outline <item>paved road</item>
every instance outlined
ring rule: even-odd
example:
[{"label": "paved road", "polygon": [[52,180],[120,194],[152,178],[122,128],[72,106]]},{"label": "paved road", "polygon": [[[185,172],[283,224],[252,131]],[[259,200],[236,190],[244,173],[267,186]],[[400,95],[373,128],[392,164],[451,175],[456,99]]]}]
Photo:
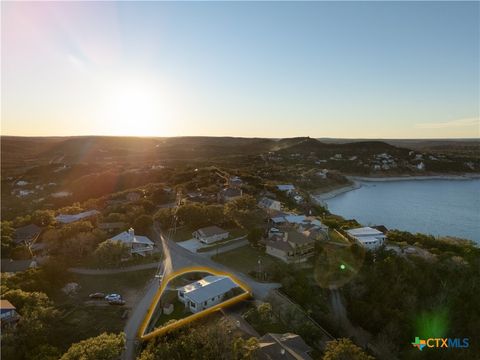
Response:
[{"label": "paved road", "polygon": [[107,269],[101,269],[79,268],[69,268],[68,271],[74,273],[86,275],[105,275],[121,273],[143,270],[158,268],[160,262],[156,261],[158,262],[137,265],[123,268]]},{"label": "paved road", "polygon": [[[195,266],[205,266],[222,271],[228,271],[236,276],[251,288],[253,296],[258,299],[264,299],[272,289],[280,287],[280,284],[270,283],[260,283],[255,281],[246,275],[235,271],[223,265],[217,263],[207,257],[189,251],[183,248],[173,241],[167,238],[162,234],[159,225],[155,223],[154,228],[156,245],[163,249],[165,259],[162,265],[162,273],[166,275],[172,272],[186,267]],[[158,281],[153,280],[147,289],[142,299],[138,302],[131,315],[124,330],[126,335],[126,347],[123,355],[123,359],[128,360],[133,360],[135,355],[136,339],[138,330],[144,318],[156,292],[159,286]]]}]

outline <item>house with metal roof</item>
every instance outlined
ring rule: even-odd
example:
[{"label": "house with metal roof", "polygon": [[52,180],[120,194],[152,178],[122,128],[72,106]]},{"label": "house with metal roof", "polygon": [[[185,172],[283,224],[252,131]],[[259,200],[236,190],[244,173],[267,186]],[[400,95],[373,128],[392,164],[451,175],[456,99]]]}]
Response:
[{"label": "house with metal roof", "polygon": [[78,221],[94,217],[100,214],[100,212],[96,210],[90,210],[88,211],[83,212],[76,214],[60,214],[55,218],[57,222],[64,224],[72,223]]},{"label": "house with metal roof", "polygon": [[135,235],[134,229],[132,227],[127,231],[125,231],[107,240],[121,243],[125,245],[130,248],[130,252],[133,256],[133,254],[137,254],[143,256],[150,254],[153,250],[154,244],[148,237],[144,236]]},{"label": "house with metal roof", "polygon": [[378,230],[371,227],[364,227],[360,228],[352,229],[346,231],[349,237],[356,241],[360,245],[368,250],[375,250],[379,248],[384,245],[386,237],[384,233]]},{"label": "house with metal roof", "polygon": [[13,240],[16,244],[24,243],[25,244],[29,244],[35,242],[39,236],[42,230],[43,229],[34,224],[30,224],[25,226],[21,227],[15,229]]},{"label": "house with metal roof", "polygon": [[232,290],[239,287],[229,276],[209,275],[195,282],[179,288],[177,290],[178,294],[178,298],[192,313],[196,313],[220,303],[224,300],[226,294]]},{"label": "house with metal roof", "polygon": [[225,239],[229,238],[229,232],[217,226],[210,226],[202,228],[197,230],[192,233],[193,238],[197,239],[203,243],[209,244]]}]

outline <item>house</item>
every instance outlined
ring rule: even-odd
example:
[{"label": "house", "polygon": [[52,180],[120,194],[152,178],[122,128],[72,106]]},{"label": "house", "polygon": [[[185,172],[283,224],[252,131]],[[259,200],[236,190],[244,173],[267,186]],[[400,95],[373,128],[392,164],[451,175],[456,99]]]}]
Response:
[{"label": "house", "polygon": [[40,227],[34,224],[31,224],[15,229],[13,240],[16,244],[24,243],[25,244],[29,244],[35,242],[38,238],[42,230]]},{"label": "house", "polygon": [[275,227],[290,228],[294,228],[301,232],[302,232],[313,227],[318,227],[321,231],[326,232],[328,231],[328,227],[315,217],[302,215],[292,214],[287,214],[283,213],[269,219],[269,225]]},{"label": "house", "polygon": [[317,176],[323,179],[326,179],[327,178],[328,170],[326,169],[324,169],[316,173]]},{"label": "house", "polygon": [[371,227],[363,227],[361,228],[351,229],[346,231],[348,235],[360,245],[369,250],[375,250],[384,245],[385,239],[386,239],[386,235],[380,231]]},{"label": "house", "polygon": [[36,268],[39,264],[34,260],[30,259],[26,260],[15,260],[6,258],[2,258],[1,261],[1,272],[4,273],[13,273],[22,272],[32,268]]},{"label": "house", "polygon": [[424,171],[425,169],[425,164],[422,162],[420,162],[420,163],[416,165],[416,169],[420,171]]},{"label": "house", "polygon": [[258,349],[255,352],[255,358],[261,360],[311,360],[312,358],[309,354],[312,350],[299,335],[291,333],[280,334],[268,333],[259,339]]},{"label": "house", "polygon": [[264,197],[258,203],[258,207],[268,211],[268,210],[272,210],[281,211],[281,204],[279,201]]},{"label": "house", "polygon": [[229,232],[217,226],[210,226],[203,228],[199,229],[192,233],[192,236],[202,242],[202,243],[209,244],[225,239],[229,238]]},{"label": "house", "polygon": [[127,224],[123,222],[105,222],[98,224],[98,228],[105,231],[110,232],[121,230],[125,228],[126,228]]},{"label": "house", "polygon": [[237,176],[231,176],[229,180],[229,185],[230,187],[239,188],[243,183],[243,181]]},{"label": "house", "polygon": [[154,244],[148,237],[144,236],[135,235],[133,227],[128,230],[129,231],[125,231],[107,240],[109,241],[118,242],[123,244],[130,248],[131,255],[136,254],[143,256],[150,254],[153,250]]},{"label": "house", "polygon": [[15,306],[11,304],[8,300],[2,299],[0,301],[0,320],[1,328],[12,326],[15,326],[18,321],[20,317],[16,311],[16,310]]},{"label": "house", "polygon": [[218,193],[217,197],[219,202],[228,202],[240,197],[243,195],[243,191],[241,189],[235,188],[225,188]]},{"label": "house", "polygon": [[94,210],[91,210],[87,211],[76,214],[70,215],[72,214],[60,214],[55,218],[57,222],[64,224],[72,223],[78,221],[88,219],[96,216],[101,213],[98,212],[100,211]]},{"label": "house", "polygon": [[209,275],[200,280],[177,289],[178,294],[178,298],[192,313],[196,313],[220,303],[224,300],[225,295],[233,289],[237,288],[238,286],[230,277],[226,276]]},{"label": "house", "polygon": [[131,202],[134,202],[140,200],[141,196],[142,195],[137,192],[130,192],[126,195],[126,199]]},{"label": "house", "polygon": [[294,230],[283,233],[283,236],[275,236],[266,241],[266,253],[279,259],[287,263],[299,263],[307,261],[307,259],[314,255],[315,240],[307,237],[307,236]]},{"label": "house", "polygon": [[288,194],[289,194],[294,191],[295,191],[295,186],[291,184],[285,184],[283,185],[277,185],[277,189],[280,191],[285,192]]}]

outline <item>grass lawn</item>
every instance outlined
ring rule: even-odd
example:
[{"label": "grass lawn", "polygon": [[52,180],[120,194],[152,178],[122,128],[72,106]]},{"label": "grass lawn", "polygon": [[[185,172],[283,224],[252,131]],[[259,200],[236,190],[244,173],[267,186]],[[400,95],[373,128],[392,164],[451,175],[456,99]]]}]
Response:
[{"label": "grass lawn", "polygon": [[335,242],[340,244],[344,244],[349,245],[351,244],[348,240],[340,234],[335,231],[331,229],[330,228],[329,233],[330,241]]},{"label": "grass lawn", "polygon": [[327,287],[330,285],[340,286],[351,280],[358,272],[363,264],[364,258],[364,251],[360,251],[357,253],[352,252],[353,246],[348,246],[346,247],[329,244],[325,244],[322,251],[319,256],[315,265],[315,280],[323,287]]},{"label": "grass lawn", "polygon": [[177,228],[175,233],[172,237],[172,240],[176,242],[179,242],[188,240],[192,239],[192,234],[194,230],[193,231],[190,227],[184,226],[180,228]]},{"label": "grass lawn", "polygon": [[107,264],[103,264],[99,265],[95,259],[91,258],[86,260],[81,266],[82,267],[97,269],[98,268],[106,269],[113,268],[126,267],[138,265],[151,263],[159,261],[162,259],[162,253],[157,252],[145,256],[145,257],[138,255],[131,256],[128,260],[122,261],[119,265]]},{"label": "grass lawn", "polygon": [[[155,269],[110,275],[87,275],[73,274],[71,281],[78,283],[81,287],[76,295],[68,296],[60,292],[58,295],[53,298],[57,307],[62,311],[63,315],[64,336],[59,341],[61,346],[68,347],[71,343],[80,341],[87,338],[99,335],[103,332],[121,332],[126,324],[127,318],[121,318],[126,310],[130,310],[137,298],[142,296],[143,289],[149,280],[153,278]],[[88,295],[95,292],[114,293],[119,293],[125,298],[127,302],[125,306],[118,306],[108,305],[104,300],[89,300]]]},{"label": "grass lawn", "polygon": [[258,271],[259,267],[258,261],[260,260],[261,264],[260,264],[262,272],[267,271],[277,265],[285,265],[282,261],[268,255],[261,250],[254,248],[250,245],[246,245],[237,249],[217,255],[213,256],[212,259],[217,262],[247,274],[252,271]]},{"label": "grass lawn", "polygon": [[155,327],[160,327],[162,326],[169,321],[173,319],[178,320],[186,317],[193,314],[190,312],[185,310],[185,305],[182,303],[177,299],[173,300],[175,301],[169,302],[173,304],[174,308],[173,312],[171,314],[167,315],[162,313],[158,318],[155,324]]}]

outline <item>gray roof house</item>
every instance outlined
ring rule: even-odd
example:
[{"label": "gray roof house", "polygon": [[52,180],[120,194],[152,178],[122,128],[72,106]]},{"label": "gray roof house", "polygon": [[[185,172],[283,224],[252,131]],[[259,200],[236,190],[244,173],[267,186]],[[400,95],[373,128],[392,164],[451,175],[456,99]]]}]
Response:
[{"label": "gray roof house", "polygon": [[31,243],[35,242],[40,234],[42,229],[38,226],[34,224],[30,224],[25,226],[17,228],[14,233],[14,237],[13,239],[16,244],[23,243]]},{"label": "gray roof house", "polygon": [[96,210],[88,210],[90,211],[86,211],[76,214],[60,214],[55,218],[57,222],[65,224],[71,223],[85,219],[86,219],[97,216],[100,212]]},{"label": "gray roof house", "polygon": [[220,303],[224,301],[224,297],[226,293],[235,288],[239,287],[231,278],[227,276],[209,275],[195,282],[179,288],[177,290],[178,294],[178,298],[192,313],[196,313]]},{"label": "gray roof house", "polygon": [[279,259],[287,263],[299,263],[307,261],[307,259],[314,256],[315,240],[308,237],[304,234],[293,230],[279,234],[279,236],[273,236],[266,241],[266,253]]},{"label": "gray roof house", "polygon": [[133,256],[133,254],[137,254],[143,256],[152,252],[154,247],[154,244],[148,237],[144,236],[135,235],[134,229],[130,228],[129,230],[118,234],[111,238],[107,240],[122,243],[130,248],[130,252]]},{"label": "gray roof house", "polygon": [[193,237],[206,244],[210,244],[221,240],[229,238],[229,232],[217,226],[210,226],[208,227],[201,228],[192,233]]}]

